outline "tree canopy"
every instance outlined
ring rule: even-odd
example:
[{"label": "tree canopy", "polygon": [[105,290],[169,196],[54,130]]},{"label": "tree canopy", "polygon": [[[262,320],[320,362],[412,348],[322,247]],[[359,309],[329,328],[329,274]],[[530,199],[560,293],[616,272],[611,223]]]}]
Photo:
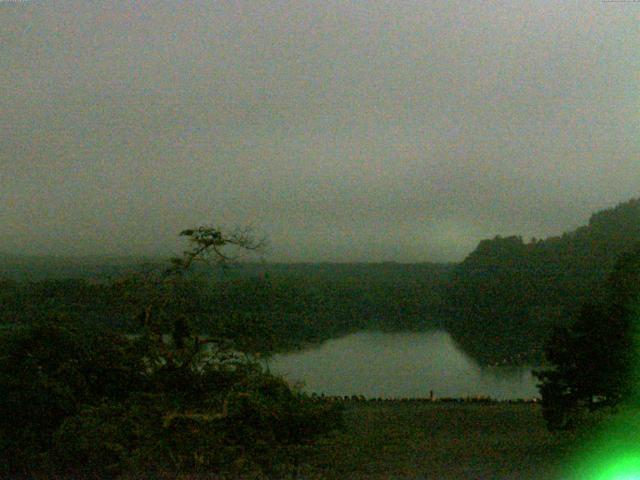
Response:
[{"label": "tree canopy", "polygon": [[613,269],[619,256],[632,249],[640,239],[640,199],[634,199],[610,209],[593,214],[588,225],[556,237],[526,242],[520,236],[498,237],[480,242],[477,248],[454,270],[447,293],[448,313],[447,328],[464,347],[483,363],[524,363],[542,361],[545,343],[554,328],[569,325],[584,303],[600,294],[602,284]]},{"label": "tree canopy", "polygon": [[[294,390],[284,381],[264,371],[260,364],[250,361],[228,342],[223,331],[201,336],[191,328],[189,310],[180,311],[190,286],[182,275],[200,255],[213,248],[214,260],[225,261],[230,257],[221,252],[231,238],[204,228],[182,232],[195,242],[180,263],[174,262],[170,270],[147,279],[145,287],[129,298],[131,313],[142,312],[137,318],[142,324],[139,335],[131,336],[91,323],[50,314],[19,328],[7,329],[0,336],[0,475],[4,478],[107,478],[142,475],[148,478],[175,478],[179,474],[198,474],[260,477],[278,475],[295,463],[303,446],[340,425],[340,409]],[[246,247],[255,243],[243,243],[238,246]],[[126,290],[129,282],[119,286]]]},{"label": "tree canopy", "polygon": [[640,324],[640,244],[635,249],[622,255],[604,285],[601,299],[583,304],[571,326],[557,329],[546,347],[546,355],[553,368],[537,373],[541,383],[540,389],[543,400],[543,412],[550,428],[568,428],[574,425],[581,412],[595,410],[640,398],[640,384],[638,380],[639,356],[638,330]]}]

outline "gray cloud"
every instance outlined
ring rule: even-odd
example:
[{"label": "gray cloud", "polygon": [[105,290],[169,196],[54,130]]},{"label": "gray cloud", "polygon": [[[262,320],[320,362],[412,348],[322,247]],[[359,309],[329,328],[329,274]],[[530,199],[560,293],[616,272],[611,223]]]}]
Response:
[{"label": "gray cloud", "polygon": [[269,258],[283,260],[460,260],[480,239],[497,234],[553,235],[585,223],[590,212],[640,194],[639,76],[640,7],[635,4],[592,1],[466,2],[415,1],[343,2],[77,1],[34,2],[0,2],[0,250],[35,253],[169,253],[179,248],[176,232],[198,223],[253,225],[271,238]]}]

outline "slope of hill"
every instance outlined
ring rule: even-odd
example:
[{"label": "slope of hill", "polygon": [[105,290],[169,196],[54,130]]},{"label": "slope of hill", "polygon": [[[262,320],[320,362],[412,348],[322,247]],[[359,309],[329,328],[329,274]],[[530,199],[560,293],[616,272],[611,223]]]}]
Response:
[{"label": "slope of hill", "polygon": [[475,250],[454,270],[447,293],[448,315],[447,327],[458,342],[476,358],[485,363],[512,363],[540,361],[542,348],[553,327],[568,323],[576,309],[587,299],[599,294],[599,287],[613,267],[617,258],[640,242],[640,199],[634,199],[614,207],[593,214],[586,226],[560,236],[526,243],[519,236],[501,237],[481,241]]}]

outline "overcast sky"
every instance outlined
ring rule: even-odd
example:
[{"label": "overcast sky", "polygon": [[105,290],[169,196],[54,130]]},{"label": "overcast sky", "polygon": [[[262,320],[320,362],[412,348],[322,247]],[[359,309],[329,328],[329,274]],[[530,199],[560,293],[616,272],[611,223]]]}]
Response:
[{"label": "overcast sky", "polygon": [[541,238],[585,225],[590,213],[640,195],[640,3],[587,0],[467,1],[438,0],[338,1],[17,1],[0,0],[0,252],[41,254],[170,254],[183,248],[176,234],[182,229],[200,224],[251,226],[271,239],[267,259],[294,261],[435,261],[463,259],[482,238],[513,234]]}]

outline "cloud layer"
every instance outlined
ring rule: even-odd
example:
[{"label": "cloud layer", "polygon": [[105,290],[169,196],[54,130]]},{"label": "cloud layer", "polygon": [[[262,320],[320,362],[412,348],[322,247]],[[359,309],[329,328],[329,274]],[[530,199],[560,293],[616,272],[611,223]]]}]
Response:
[{"label": "cloud layer", "polygon": [[541,237],[559,233],[585,223],[590,213],[640,194],[640,8],[637,4],[575,1],[552,2],[380,1],[355,2],[253,1],[145,1],[0,2],[0,250],[30,253],[83,254],[156,254],[179,250],[176,232],[195,224],[252,225],[270,236],[269,259],[298,261],[459,260],[483,237],[512,233]]}]

